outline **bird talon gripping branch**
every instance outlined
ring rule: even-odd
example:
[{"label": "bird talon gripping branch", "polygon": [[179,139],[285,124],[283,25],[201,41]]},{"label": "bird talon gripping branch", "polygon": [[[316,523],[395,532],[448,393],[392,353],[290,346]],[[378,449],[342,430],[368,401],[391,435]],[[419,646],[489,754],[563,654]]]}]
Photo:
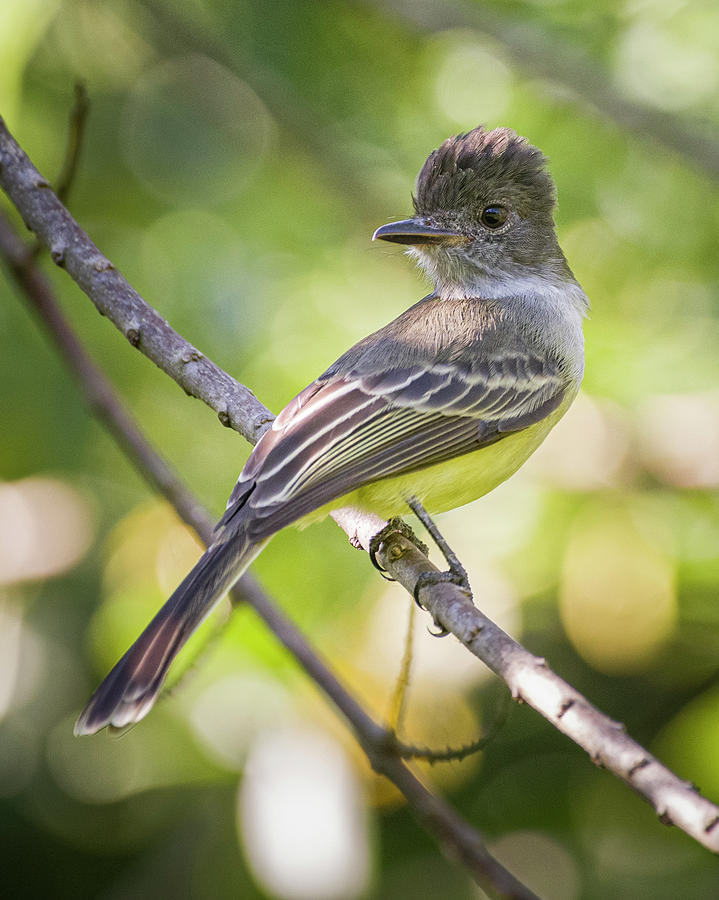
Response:
[{"label": "bird talon gripping branch", "polygon": [[449,583],[456,585],[462,589],[467,595],[469,600],[473,600],[473,595],[464,568],[459,571],[454,571],[451,569],[444,571],[430,571],[424,572],[419,575],[413,591],[414,600],[419,608],[425,610],[427,609],[421,601],[420,594],[423,589],[440,584]]},{"label": "bird talon gripping branch", "polygon": [[411,528],[400,517],[393,517],[388,521],[387,525],[371,538],[368,552],[372,564],[386,580],[394,581],[394,579],[386,575],[386,570],[378,561],[376,556],[382,544],[393,534],[399,533],[405,537],[421,551],[424,555],[428,555],[429,550],[428,546],[419,539]]}]

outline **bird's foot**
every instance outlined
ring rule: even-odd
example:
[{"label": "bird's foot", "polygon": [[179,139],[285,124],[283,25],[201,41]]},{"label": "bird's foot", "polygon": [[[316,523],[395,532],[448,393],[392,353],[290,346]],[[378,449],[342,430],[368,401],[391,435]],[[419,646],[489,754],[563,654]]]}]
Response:
[{"label": "bird's foot", "polygon": [[393,534],[398,533],[404,536],[420,550],[423,554],[427,555],[429,550],[428,546],[421,541],[415,534],[413,530],[399,517],[394,517],[388,521],[387,525],[371,538],[368,552],[371,561],[374,567],[379,571],[383,578],[390,581],[395,580],[386,574],[386,570],[378,561],[376,556],[382,543]]},{"label": "bird's foot", "polygon": [[[443,536],[430,516],[416,497],[411,497],[406,501],[417,517],[424,526],[443,555],[449,567],[446,571],[420,573],[414,588],[414,599],[418,606],[424,609],[420,599],[420,594],[423,589],[430,586],[445,583],[455,584],[462,588],[472,600],[472,593],[467,573],[456,555]],[[437,622],[438,632],[432,632],[437,636],[444,636],[449,633],[443,625]]]}]

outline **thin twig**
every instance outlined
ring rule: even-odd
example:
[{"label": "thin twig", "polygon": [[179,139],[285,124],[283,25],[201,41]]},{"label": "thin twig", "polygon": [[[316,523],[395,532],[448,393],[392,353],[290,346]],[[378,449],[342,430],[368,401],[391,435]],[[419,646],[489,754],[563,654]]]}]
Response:
[{"label": "thin twig", "polygon": [[[546,662],[532,655],[475,608],[463,589],[446,582],[422,590],[422,602],[440,626],[453,633],[468,649],[507,682],[514,698],[525,701],[590,754],[591,758],[617,775],[650,802],[663,822],[676,824],[706,847],[719,853],[719,807],[700,796],[694,786],[678,778],[625,733],[623,726],[611,720],[547,667]],[[141,350],[188,391],[224,413],[226,422],[253,440],[273,416],[250,392],[191,346],[139,296],[99,251],[62,205],[0,120],[0,184],[20,211],[27,225],[42,239],[57,264],[62,264],[91,299]],[[439,570],[405,537],[396,532],[383,541],[377,556],[388,573],[412,594],[422,573]],[[347,507],[331,514],[356,545],[368,550],[371,538],[385,526],[381,518]]]},{"label": "thin twig", "polygon": [[[713,852],[719,852],[719,807],[703,797],[692,783],[682,780],[627,734],[624,725],[609,718],[549,668],[545,660],[535,656],[515,641],[474,606],[463,590],[452,584],[443,584],[421,592],[422,603],[438,623],[451,632],[472,653],[506,682],[514,699],[528,704],[588,753],[595,764],[611,771],[651,804],[663,823],[676,825]],[[416,585],[418,569],[429,571],[425,558],[404,536],[396,534],[390,537],[378,555],[383,565],[411,593]]]},{"label": "thin twig", "polygon": [[5,215],[0,213],[0,252],[17,284],[62,353],[63,358],[80,385],[94,414],[103,421],[115,440],[152,486],[173,505],[182,519],[206,541],[211,534],[213,526],[169,464],[149,444],[116,394],[109,380],[90,358],[57,306],[52,288],[43,273],[34,263],[32,249],[24,244]]},{"label": "thin twig", "polygon": [[417,604],[409,604],[408,609],[408,618],[405,639],[405,646],[395,687],[390,700],[387,722],[393,732],[399,733],[402,727],[405,716],[413,657],[414,629],[417,611]]},{"label": "thin twig", "polygon": [[56,183],[55,191],[59,199],[66,205],[77,171],[83,145],[85,128],[89,111],[89,99],[84,83],[78,82],[74,87],[75,101],[70,113],[68,137],[65,156],[61,170]]},{"label": "thin twig", "polygon": [[[477,833],[460,818],[454,810],[427,789],[396,756],[393,736],[373,722],[357,704],[355,715],[366,723],[360,731],[347,709],[340,708],[355,726],[355,731],[375,771],[386,776],[398,787],[426,828],[442,841],[442,834],[446,837],[445,848],[455,854],[459,851],[459,858],[480,883],[491,884],[490,891],[500,896],[523,898],[535,896],[527,887],[521,884],[489,855]],[[342,700],[340,693],[341,687],[324,664],[308,646],[299,632],[279,610],[261,597],[250,603],[275,635],[338,706]],[[365,738],[366,734],[372,736],[368,743]]]},{"label": "thin twig", "polygon": [[21,214],[26,224],[49,250],[54,263],[65,269],[96,306],[125,336],[131,344],[153,361],[190,395],[199,398],[214,410],[224,425],[232,427],[253,444],[275,417],[246,387],[237,382],[172,329],[159,313],[146,303],[78,225],[6,129],[4,122],[0,118],[0,183]]},{"label": "thin twig", "polygon": [[395,739],[394,746],[395,752],[404,759],[422,759],[432,764],[441,762],[460,761],[486,748],[496,737],[506,722],[510,708],[509,695],[506,691],[502,696],[498,712],[485,734],[468,744],[458,747],[449,747],[444,750],[438,751],[431,748],[417,746]]},{"label": "thin twig", "polygon": [[[89,100],[85,86],[78,82],[75,86],[75,101],[70,113],[69,127],[64,159],[56,182],[55,193],[62,203],[66,204],[77,173],[89,108]],[[27,253],[30,257],[35,258],[44,250],[43,244],[38,240],[28,248]]]},{"label": "thin twig", "polygon": [[[429,792],[398,757],[393,736],[374,721],[331,671],[292,623],[276,608],[253,577],[246,574],[232,592],[233,605],[244,601],[251,606],[346,718],[375,770],[392,781],[404,796],[423,825],[434,836],[449,855],[460,860],[480,885],[494,896],[530,900],[537,897],[490,855],[478,833],[445,801]],[[144,478],[167,499],[186,523],[195,529],[206,544],[212,538],[213,524],[208,513],[146,439],[123,405],[106,376],[93,362],[60,310],[49,283],[5,216],[0,213],[0,252],[23,295],[38,315],[93,410]]]}]

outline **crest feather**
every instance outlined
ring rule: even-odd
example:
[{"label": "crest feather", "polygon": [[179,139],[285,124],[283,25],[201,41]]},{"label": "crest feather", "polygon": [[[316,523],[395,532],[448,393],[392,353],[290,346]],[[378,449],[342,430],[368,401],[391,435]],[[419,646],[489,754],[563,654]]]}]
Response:
[{"label": "crest feather", "polygon": [[556,192],[544,155],[524,138],[507,128],[499,128],[489,131],[480,126],[469,132],[449,138],[429,156],[418,177],[413,202],[418,215],[447,212],[463,212],[477,217],[488,203],[503,201],[513,206],[522,217],[532,214],[551,218],[556,201]]}]

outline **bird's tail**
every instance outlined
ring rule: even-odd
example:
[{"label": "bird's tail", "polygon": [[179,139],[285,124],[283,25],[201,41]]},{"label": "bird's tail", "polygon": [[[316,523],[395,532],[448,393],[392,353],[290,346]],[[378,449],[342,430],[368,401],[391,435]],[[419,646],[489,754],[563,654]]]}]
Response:
[{"label": "bird's tail", "polygon": [[91,734],[108,725],[120,728],[144,718],[154,704],[172,661],[191,634],[219,600],[239,578],[263,546],[249,542],[240,523],[229,537],[225,528],[217,542],[210,547],[160,610],[137,640],[114,667],[94,693],[75,725],[75,735]]}]

